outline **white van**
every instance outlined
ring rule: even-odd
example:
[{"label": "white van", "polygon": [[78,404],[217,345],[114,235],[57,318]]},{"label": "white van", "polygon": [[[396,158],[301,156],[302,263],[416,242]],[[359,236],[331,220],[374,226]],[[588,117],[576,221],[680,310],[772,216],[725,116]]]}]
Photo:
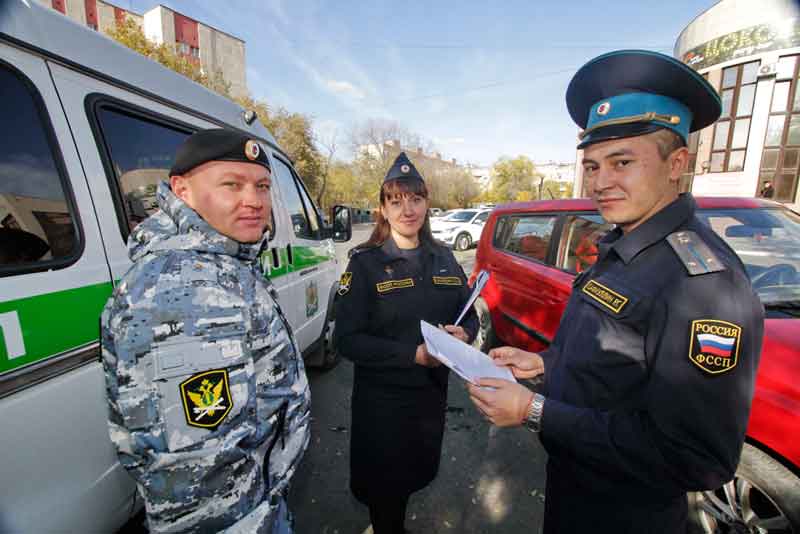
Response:
[{"label": "white van", "polygon": [[153,211],[155,183],[166,178],[177,146],[195,130],[212,127],[236,128],[259,140],[269,154],[273,171],[273,231],[265,258],[283,308],[310,363],[330,366],[336,361],[329,344],[333,297],[338,288],[333,241],[346,241],[352,235],[348,209],[336,206],[331,216],[337,232],[323,226],[322,219],[299,177],[271,134],[238,105],[31,0],[1,0],[0,5],[0,123],[3,133],[0,149],[0,389],[0,532],[113,532],[126,522],[137,508],[135,484],[118,462],[108,435],[104,376],[99,357],[99,315],[115,283],[130,266],[125,242],[131,229]]}]

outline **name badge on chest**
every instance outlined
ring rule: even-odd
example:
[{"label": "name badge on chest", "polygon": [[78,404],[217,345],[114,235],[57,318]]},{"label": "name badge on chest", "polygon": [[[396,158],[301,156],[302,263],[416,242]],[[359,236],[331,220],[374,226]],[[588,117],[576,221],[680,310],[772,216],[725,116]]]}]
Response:
[{"label": "name badge on chest", "polygon": [[597,280],[590,280],[582,287],[582,292],[590,297],[614,313],[619,314],[629,302],[628,298],[596,281]]}]

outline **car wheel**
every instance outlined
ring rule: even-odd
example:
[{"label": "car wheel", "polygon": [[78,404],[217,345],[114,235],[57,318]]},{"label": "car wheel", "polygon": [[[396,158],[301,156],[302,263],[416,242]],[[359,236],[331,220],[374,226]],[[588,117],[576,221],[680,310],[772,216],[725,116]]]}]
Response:
[{"label": "car wheel", "polygon": [[471,236],[467,233],[462,233],[457,236],[455,243],[455,249],[459,251],[463,251],[468,249],[471,244]]},{"label": "car wheel", "polygon": [[323,355],[320,369],[325,370],[330,370],[337,366],[340,360],[339,354],[333,342],[333,334],[335,323],[335,321],[329,321],[325,328],[323,335],[323,341],[322,345]]},{"label": "car wheel", "polygon": [[782,534],[787,533],[800,534],[800,479],[787,468],[764,452],[749,444],[745,444],[734,480],[717,490],[689,494],[690,517],[694,527],[700,532],[718,534]]},{"label": "car wheel", "polygon": [[473,346],[482,352],[486,353],[497,345],[497,339],[493,329],[490,312],[486,303],[483,298],[477,298],[474,305],[478,318],[478,332],[473,342]]}]

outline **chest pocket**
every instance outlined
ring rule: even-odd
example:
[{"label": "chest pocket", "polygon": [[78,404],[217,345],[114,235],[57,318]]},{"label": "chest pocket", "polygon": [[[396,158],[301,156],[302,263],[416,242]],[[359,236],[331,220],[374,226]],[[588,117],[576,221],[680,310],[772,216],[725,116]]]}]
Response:
[{"label": "chest pocket", "polygon": [[574,357],[570,358],[570,366],[586,378],[586,383],[591,385],[591,397],[601,406],[608,402],[615,402],[625,397],[646,377],[647,369],[645,350],[645,337],[650,299],[641,292],[608,275],[594,276],[585,276],[575,288],[585,306],[574,328],[576,345],[572,351]]}]

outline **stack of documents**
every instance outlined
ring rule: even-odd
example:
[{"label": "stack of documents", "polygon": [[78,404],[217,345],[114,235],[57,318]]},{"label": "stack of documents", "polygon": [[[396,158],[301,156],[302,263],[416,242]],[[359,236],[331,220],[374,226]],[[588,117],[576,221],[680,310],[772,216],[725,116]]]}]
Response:
[{"label": "stack of documents", "polygon": [[421,320],[421,331],[429,353],[464,379],[474,384],[480,378],[496,378],[516,382],[509,368],[496,366],[490,357],[471,346],[459,340],[447,332]]}]

